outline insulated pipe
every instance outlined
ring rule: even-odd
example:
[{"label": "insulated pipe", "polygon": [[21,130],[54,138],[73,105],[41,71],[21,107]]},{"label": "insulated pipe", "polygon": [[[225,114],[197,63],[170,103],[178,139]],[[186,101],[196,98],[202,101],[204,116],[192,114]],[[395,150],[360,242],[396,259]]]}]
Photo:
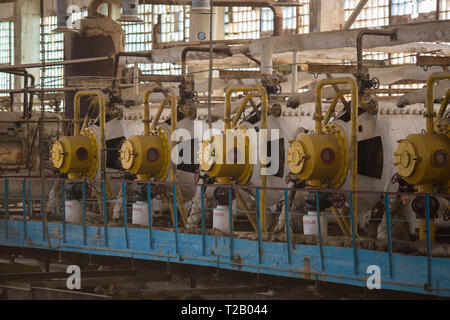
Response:
[{"label": "insulated pipe", "polygon": [[[268,106],[268,95],[266,90],[262,86],[258,85],[253,87],[235,87],[229,88],[226,92],[225,99],[224,122],[224,126],[225,132],[231,128],[231,97],[234,92],[258,92],[261,99],[261,130],[267,130]],[[263,232],[267,232],[266,213],[266,191],[265,187],[267,182],[266,175],[261,174],[261,193],[260,202],[261,224],[261,229]],[[261,163],[266,163],[260,160]]]},{"label": "insulated pipe", "polygon": [[[441,80],[450,79],[450,73],[438,73],[432,75],[428,78],[426,86],[427,88],[427,98],[426,111],[424,116],[426,119],[426,134],[434,134],[434,119],[435,115],[434,110],[434,83]],[[446,97],[448,103],[448,91]],[[442,115],[445,109],[445,107],[442,111]],[[438,115],[439,115],[442,108],[442,105],[441,108]]]},{"label": "insulated pipe", "polygon": [[391,39],[391,41],[395,41],[397,38],[397,33],[395,29],[393,30],[384,30],[370,29],[366,29],[360,31],[357,36],[357,45],[356,43],[357,51],[357,75],[360,75],[364,73],[362,72],[363,66],[363,37],[367,35],[384,36],[389,36]]},{"label": "insulated pipe", "polygon": [[[358,113],[358,86],[356,82],[353,78],[336,78],[334,79],[324,79],[318,82],[316,86],[316,102],[314,118],[315,122],[315,134],[322,134],[322,124],[321,120],[323,119],[322,112],[322,106],[321,95],[323,87],[329,85],[348,84],[351,88],[351,136],[350,147],[351,179],[350,183],[352,193],[358,190],[358,170],[357,166],[358,154],[357,123]],[[358,206],[357,205],[357,196],[353,194],[354,219],[355,223],[355,235],[358,236],[357,223]]]},{"label": "insulated pipe", "polygon": [[100,118],[100,123],[101,153],[101,176],[104,181],[106,177],[106,161],[105,157],[106,145],[105,131],[106,125],[106,100],[104,95],[102,91],[98,90],[84,90],[76,92],[74,99],[74,136],[80,136],[80,124],[83,122],[80,119],[80,105],[81,97],[86,96],[98,96],[98,102]]},{"label": "insulated pipe", "polygon": [[449,89],[446,94],[443,101],[442,102],[439,110],[435,120],[435,124],[442,118],[445,112],[449,102],[450,98],[450,89]]}]

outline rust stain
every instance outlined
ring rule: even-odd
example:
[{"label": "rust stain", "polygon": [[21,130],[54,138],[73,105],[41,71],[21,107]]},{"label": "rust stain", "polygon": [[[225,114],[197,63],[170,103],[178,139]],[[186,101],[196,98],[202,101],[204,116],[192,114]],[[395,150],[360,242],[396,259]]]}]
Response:
[{"label": "rust stain", "polygon": [[313,280],[312,272],[310,263],[310,259],[307,257],[305,257],[304,260],[304,269],[303,267],[302,272],[304,272],[304,275],[305,279]]}]

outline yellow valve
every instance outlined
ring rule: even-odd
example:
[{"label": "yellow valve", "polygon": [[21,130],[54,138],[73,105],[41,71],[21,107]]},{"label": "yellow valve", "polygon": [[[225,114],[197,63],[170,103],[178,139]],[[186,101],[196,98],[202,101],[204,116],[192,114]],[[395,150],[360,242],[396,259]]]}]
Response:
[{"label": "yellow valve", "polygon": [[299,135],[297,139],[290,142],[290,147],[288,151],[288,162],[291,173],[295,174],[303,181],[314,181],[314,185],[321,185],[326,182],[330,187],[339,188],[344,182],[348,172],[349,163],[348,158],[348,149],[344,134],[337,125],[327,125],[325,134],[305,134]]},{"label": "yellow valve", "polygon": [[120,158],[123,168],[132,174],[141,175],[149,175],[160,181],[164,181],[166,178],[169,171],[171,161],[170,156],[170,148],[168,136],[162,128],[153,129],[150,135],[140,136],[132,136],[126,141],[122,145],[120,152]]},{"label": "yellow valve", "polygon": [[200,153],[200,164],[202,171],[206,172],[212,178],[229,178],[240,185],[246,184],[249,180],[253,171],[253,165],[250,160],[250,156],[252,153],[252,149],[250,145],[249,137],[245,133],[245,128],[240,128],[235,131],[230,131],[226,134],[213,137],[212,142],[207,141],[203,141]]},{"label": "yellow valve", "polygon": [[421,186],[428,185],[443,185],[447,183],[450,178],[450,139],[444,135],[438,134],[411,134],[404,140],[399,140],[399,145],[394,155],[394,164],[397,168],[399,175],[405,179],[409,184]]},{"label": "yellow valve", "polygon": [[96,173],[98,165],[98,147],[94,132],[89,129],[83,129],[80,136],[65,136],[60,138],[60,140],[54,143],[51,150],[51,159],[54,166],[57,169],[61,172],[70,174],[75,173],[84,175],[88,178],[93,178]]}]

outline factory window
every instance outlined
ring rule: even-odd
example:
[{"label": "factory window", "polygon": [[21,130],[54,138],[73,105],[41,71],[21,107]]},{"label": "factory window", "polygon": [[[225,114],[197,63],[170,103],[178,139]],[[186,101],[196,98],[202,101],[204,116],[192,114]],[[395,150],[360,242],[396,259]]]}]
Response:
[{"label": "factory window", "polygon": [[[44,27],[43,34],[41,34],[41,60],[42,58],[42,45],[44,46],[45,54],[45,62],[52,62],[64,60],[64,37],[63,33],[54,33],[51,31],[57,27],[57,16],[48,16],[44,18]],[[63,76],[64,66],[45,66],[45,75],[42,68],[41,71],[41,77],[43,77],[45,88],[58,88],[64,86],[64,80]],[[81,10],[83,11],[73,13],[72,20],[75,21],[83,17],[87,16],[87,10]]]},{"label": "factory window", "polygon": [[[351,27],[352,28],[376,27],[380,26],[384,26],[389,24],[389,0],[369,0]],[[356,7],[360,0],[345,0],[344,3],[345,20],[348,20],[353,11]]]},{"label": "factory window", "polygon": [[[245,7],[227,7],[225,10],[225,39],[258,39],[265,36],[270,36],[273,32],[273,24],[274,16],[272,10],[269,8]],[[286,34],[299,34],[309,32],[309,0],[297,0],[303,6],[295,7],[283,7],[283,29]]]},{"label": "factory window", "polygon": [[[14,22],[4,21],[0,23],[0,64],[14,64]],[[13,75],[5,73],[0,73],[0,90],[4,90],[11,89],[14,87]],[[2,96],[9,95],[6,93],[2,94]]]},{"label": "factory window", "polygon": [[450,19],[450,0],[438,0],[440,1],[439,6],[440,13],[439,15],[439,19],[442,20]]},{"label": "factory window", "polygon": [[[145,23],[124,23],[123,27],[125,31],[125,51],[131,52],[136,51],[151,50],[153,39],[156,39],[159,44],[171,42],[183,42],[189,40],[189,6],[171,5],[157,5],[143,4],[139,6],[139,16]],[[181,67],[170,63],[154,63],[152,64],[139,64],[139,68],[146,74],[181,74]],[[158,33],[153,36],[154,28],[160,29]]]},{"label": "factory window", "polygon": [[436,16],[438,0],[391,0],[391,24],[395,24],[406,23],[413,21],[420,21],[435,20]]}]

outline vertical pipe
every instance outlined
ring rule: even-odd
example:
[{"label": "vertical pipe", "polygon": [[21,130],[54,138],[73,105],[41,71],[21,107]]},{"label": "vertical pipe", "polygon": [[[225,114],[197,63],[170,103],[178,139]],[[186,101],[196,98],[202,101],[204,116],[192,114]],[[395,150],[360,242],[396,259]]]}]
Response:
[{"label": "vertical pipe", "polygon": [[106,181],[103,180],[102,183],[102,197],[103,209],[103,213],[104,233],[104,237],[105,247],[108,247],[108,224],[107,209],[106,190]]},{"label": "vertical pipe", "polygon": [[288,263],[291,264],[291,253],[290,234],[290,229],[289,210],[289,204],[288,189],[286,189],[285,192],[284,196],[285,210],[285,218],[286,234],[287,238],[286,239],[287,247],[288,259]]},{"label": "vertical pipe", "polygon": [[233,260],[234,245],[233,240],[233,206],[232,191],[232,187],[231,185],[228,192],[229,212],[229,216],[230,232],[230,236],[229,234],[230,240],[229,238],[230,244],[230,260]]},{"label": "vertical pipe", "polygon": [[126,191],[126,183],[124,180],[122,183],[122,200],[123,212],[123,216],[124,230],[125,234],[126,248],[129,249],[129,238],[128,234],[127,215],[127,210]]},{"label": "vertical pipe", "polygon": [[262,258],[261,237],[261,233],[260,216],[260,212],[258,204],[260,200],[260,190],[258,187],[256,190],[256,212],[257,224],[258,244],[258,260],[259,264],[261,264]]},{"label": "vertical pipe", "polygon": [[62,184],[62,219],[63,237],[63,242],[66,243],[66,217],[65,197],[65,182],[63,179]]},{"label": "vertical pipe", "polygon": [[153,235],[152,220],[152,216],[151,197],[151,185],[148,181],[147,186],[147,194],[148,208],[149,226],[149,238],[150,248],[153,249],[154,247]]},{"label": "vertical pipe", "polygon": [[428,277],[428,281],[427,286],[428,284],[428,289],[429,291],[432,287],[432,270],[431,241],[430,213],[429,194],[426,194],[425,198],[426,214],[426,233],[427,253],[427,257]]},{"label": "vertical pipe", "polygon": [[206,245],[205,226],[205,213],[204,194],[204,187],[205,186],[201,185],[201,192],[200,197],[201,195],[201,220],[202,238],[202,255],[205,256],[206,254]]},{"label": "vertical pipe", "polygon": [[389,198],[388,193],[385,193],[385,200],[384,198],[385,206],[386,221],[387,229],[388,246],[389,258],[389,267],[390,277],[391,279],[393,275],[392,250],[392,239],[391,228],[390,213]]},{"label": "vertical pipe", "polygon": [[321,262],[321,267],[322,271],[325,271],[324,262],[323,246],[322,241],[321,223],[320,218],[320,211],[319,194],[317,190],[315,193],[316,210],[317,216],[318,233],[319,241],[319,246]]},{"label": "vertical pipe", "polygon": [[349,202],[350,210],[351,226],[352,230],[351,235],[352,233],[352,244],[353,248],[354,264],[354,272],[356,276],[358,273],[358,259],[357,255],[356,238],[355,226],[354,215],[354,209],[353,202],[354,198],[353,196],[353,192],[350,192]]},{"label": "vertical pipe", "polygon": [[176,251],[177,256],[179,251],[178,244],[178,221],[177,202],[177,190],[175,182],[173,185],[173,197],[174,215],[174,223],[175,237]]},{"label": "vertical pipe", "polygon": [[46,230],[47,230],[46,216],[45,207],[44,190],[45,182],[43,178],[41,181],[41,187],[42,185],[41,192],[41,199],[40,203],[41,207],[40,211],[41,211],[42,230],[43,236],[43,241],[46,241],[47,239],[47,234]]},{"label": "vertical pipe", "polygon": [[23,225],[24,239],[28,238],[27,237],[27,216],[26,212],[27,208],[26,203],[26,178],[24,178],[22,184],[22,196],[23,214]]},{"label": "vertical pipe", "polygon": [[86,217],[86,184],[85,180],[83,180],[82,187],[82,202],[83,228],[83,242],[86,247],[87,244],[87,236]]},{"label": "vertical pipe", "polygon": [[292,62],[292,69],[291,74],[292,72],[291,89],[291,94],[295,94],[297,91],[298,72],[298,55],[297,51],[293,51]]},{"label": "vertical pipe", "polygon": [[7,240],[8,236],[8,229],[9,211],[9,205],[8,200],[9,194],[8,196],[9,190],[9,181],[7,177],[4,182],[5,196],[4,202],[5,212],[5,218],[4,216],[5,224],[5,237]]}]

